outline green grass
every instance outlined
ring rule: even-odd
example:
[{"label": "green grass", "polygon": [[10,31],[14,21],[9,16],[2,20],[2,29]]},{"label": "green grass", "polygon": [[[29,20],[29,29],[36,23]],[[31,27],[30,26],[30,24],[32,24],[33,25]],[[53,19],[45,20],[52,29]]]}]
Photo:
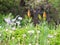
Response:
[{"label": "green grass", "polygon": [[[10,25],[6,25],[6,23],[5,24],[6,26],[4,28],[3,25],[1,25],[1,27],[0,27],[0,45],[30,45],[31,44],[31,45],[60,45],[60,39],[59,38],[60,38],[60,25],[56,28],[56,30],[53,28],[52,27],[55,27],[52,25],[49,26],[48,23],[46,21],[44,21],[42,23],[38,24],[35,26],[33,25],[33,23],[31,23],[31,19],[28,18],[27,17],[21,21],[21,25],[20,25],[21,27],[17,27],[15,30],[12,30],[13,27],[10,26]],[[3,24],[2,22],[1,24]],[[28,22],[28,23],[27,22]],[[52,27],[51,27],[52,26]],[[51,27],[51,28],[50,27]]]}]

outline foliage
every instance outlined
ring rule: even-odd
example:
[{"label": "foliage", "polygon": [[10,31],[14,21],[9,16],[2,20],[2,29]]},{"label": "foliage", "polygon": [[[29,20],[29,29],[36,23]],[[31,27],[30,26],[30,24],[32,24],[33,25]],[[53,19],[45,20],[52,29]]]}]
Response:
[{"label": "foliage", "polygon": [[[60,25],[57,27],[56,30],[52,28],[50,29],[50,27],[49,26],[48,23],[46,21],[44,21],[39,24],[38,24],[35,26],[33,25],[33,23],[31,22],[31,19],[27,17],[27,16],[21,21],[21,24],[22,24],[21,27],[18,27],[15,30],[13,30],[14,28],[13,27],[9,28],[10,26],[9,25],[6,26],[6,28],[4,28],[4,27],[0,26],[0,43],[2,45],[6,44],[6,45],[29,45],[29,44],[32,44],[32,45],[37,45],[38,43],[39,45],[60,45],[60,41],[59,38],[60,38]],[[8,16],[5,16],[8,17]],[[24,25],[22,26],[22,25]],[[3,19],[3,18],[2,18]],[[3,21],[3,20],[2,21]],[[3,24],[3,23],[2,23]],[[53,26],[53,25],[52,25]],[[8,26],[9,26],[9,27]],[[13,29],[12,28],[13,28]]]},{"label": "foliage", "polygon": [[[58,13],[58,15],[60,15],[60,8],[59,4],[60,6],[60,1],[58,0],[49,0],[50,4],[51,3],[53,7],[57,9]],[[59,16],[59,17],[60,17],[60,16]]]},{"label": "foliage", "polygon": [[[0,0],[0,13],[9,13],[12,12],[13,14],[20,14],[21,16],[24,15],[26,12],[24,12],[25,11],[25,7],[29,7],[29,8],[31,7],[34,8],[40,6],[41,4],[44,4],[44,0],[24,0],[25,1],[25,4],[27,6],[23,7],[22,8],[20,7],[20,2],[21,0]],[[54,20],[59,20],[60,19],[60,6],[59,5],[60,5],[60,1],[59,0],[48,0],[49,3],[52,5],[52,9],[51,9],[52,14],[51,15],[54,18]],[[57,12],[56,11],[55,9],[57,9]],[[54,7],[55,9],[53,9]],[[56,14],[56,13],[58,13]],[[45,8],[45,7],[44,8]],[[23,8],[24,8],[24,9]],[[24,12],[24,13],[23,13]],[[58,15],[58,16],[57,15]],[[58,18],[59,18],[59,19]]]},{"label": "foliage", "polygon": [[[20,9],[17,8],[21,8],[18,6],[20,5],[20,1],[18,0],[0,0],[0,13],[7,13],[7,16],[3,14],[0,14],[0,44],[3,45],[32,45],[30,44],[35,45],[39,45],[37,44],[42,45],[60,45],[60,38],[59,40],[60,36],[60,25],[57,25],[55,28],[55,24],[53,20],[50,20],[52,21],[48,24],[45,20],[42,19],[40,18],[42,17],[39,17],[41,21],[42,20],[41,23],[39,20],[40,24],[37,24],[35,27],[32,21],[32,18],[30,18],[26,16],[25,15],[25,19],[24,17],[23,19],[19,21],[19,26],[9,24],[8,26],[7,24],[4,20],[5,18],[9,18],[9,15],[12,15],[10,12],[18,14],[18,10]],[[50,2],[52,4],[52,8],[51,11],[53,14],[52,15],[55,20],[59,20],[60,18],[60,9],[59,4],[60,6],[60,1],[58,0],[49,0],[49,4]],[[39,5],[44,3],[45,2],[34,0],[28,0],[30,1],[26,0],[25,0],[27,7],[31,8],[30,7],[30,5],[33,9],[34,8],[38,6],[41,6]],[[54,13],[55,9],[54,11],[53,8],[57,9],[58,14]],[[14,16],[10,16],[11,19],[9,20],[15,19]],[[17,24],[15,23],[19,20],[14,20],[16,21],[12,24]],[[23,9],[21,9],[21,11],[24,12],[22,10],[25,10]],[[23,8],[25,8],[24,6]]]},{"label": "foliage", "polygon": [[18,1],[17,3],[18,0],[17,1],[15,0],[0,0],[0,13],[7,13],[12,12],[17,9],[18,5]]},{"label": "foliage", "polygon": [[27,6],[33,8],[35,8],[42,3],[41,0],[28,0],[30,1],[27,0],[25,1]]}]

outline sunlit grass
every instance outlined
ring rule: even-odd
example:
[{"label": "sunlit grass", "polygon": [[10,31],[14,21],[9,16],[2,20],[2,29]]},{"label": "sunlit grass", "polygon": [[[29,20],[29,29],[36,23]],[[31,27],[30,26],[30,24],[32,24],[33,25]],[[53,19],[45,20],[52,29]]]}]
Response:
[{"label": "sunlit grass", "polygon": [[[16,28],[14,24],[14,27],[11,27],[12,25],[6,25],[6,23],[5,23],[5,26],[2,25],[0,25],[0,45],[60,45],[60,39],[59,38],[60,38],[60,25],[58,26],[57,27],[56,30],[54,28],[50,28],[50,27],[46,21],[44,21],[39,24],[37,24],[36,26],[34,26],[33,22],[31,22],[31,19],[28,18],[26,17],[25,19],[22,19],[20,23],[22,23],[20,24],[21,27],[17,26]],[[54,26],[52,25],[52,27]],[[15,28],[14,28],[15,27]]]}]

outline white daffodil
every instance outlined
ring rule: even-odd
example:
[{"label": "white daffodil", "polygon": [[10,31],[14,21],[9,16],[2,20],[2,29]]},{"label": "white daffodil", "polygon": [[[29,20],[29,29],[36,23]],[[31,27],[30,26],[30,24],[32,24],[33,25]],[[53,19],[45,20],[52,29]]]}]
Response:
[{"label": "white daffodil", "polygon": [[18,17],[19,20],[22,20],[22,17]]}]

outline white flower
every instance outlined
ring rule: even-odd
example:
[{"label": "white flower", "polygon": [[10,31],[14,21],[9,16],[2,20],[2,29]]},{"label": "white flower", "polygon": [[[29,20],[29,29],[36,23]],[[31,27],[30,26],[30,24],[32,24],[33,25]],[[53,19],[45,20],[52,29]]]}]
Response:
[{"label": "white flower", "polygon": [[26,37],[26,34],[23,34],[23,37]]},{"label": "white flower", "polygon": [[18,24],[20,24],[20,21],[15,22]]},{"label": "white flower", "polygon": [[15,38],[16,37],[12,37],[13,41]]},{"label": "white flower", "polygon": [[1,37],[1,33],[0,35]]},{"label": "white flower", "polygon": [[37,31],[38,35],[40,32],[38,29]]},{"label": "white flower", "polygon": [[30,42],[29,45],[32,45]]},{"label": "white flower", "polygon": [[30,30],[30,31],[27,32],[29,33],[34,33],[34,30]]},{"label": "white flower", "polygon": [[7,24],[11,24],[11,22],[10,18],[6,18],[4,19]]},{"label": "white flower", "polygon": [[53,38],[53,35],[50,35],[49,33],[48,38]]},{"label": "white flower", "polygon": [[5,30],[8,31],[8,29]]},{"label": "white flower", "polygon": [[19,20],[22,20],[22,17],[18,17]]},{"label": "white flower", "polygon": [[14,27],[12,27],[12,30],[16,30],[16,28]]},{"label": "white flower", "polygon": [[12,19],[12,22],[16,21],[16,19]]}]

